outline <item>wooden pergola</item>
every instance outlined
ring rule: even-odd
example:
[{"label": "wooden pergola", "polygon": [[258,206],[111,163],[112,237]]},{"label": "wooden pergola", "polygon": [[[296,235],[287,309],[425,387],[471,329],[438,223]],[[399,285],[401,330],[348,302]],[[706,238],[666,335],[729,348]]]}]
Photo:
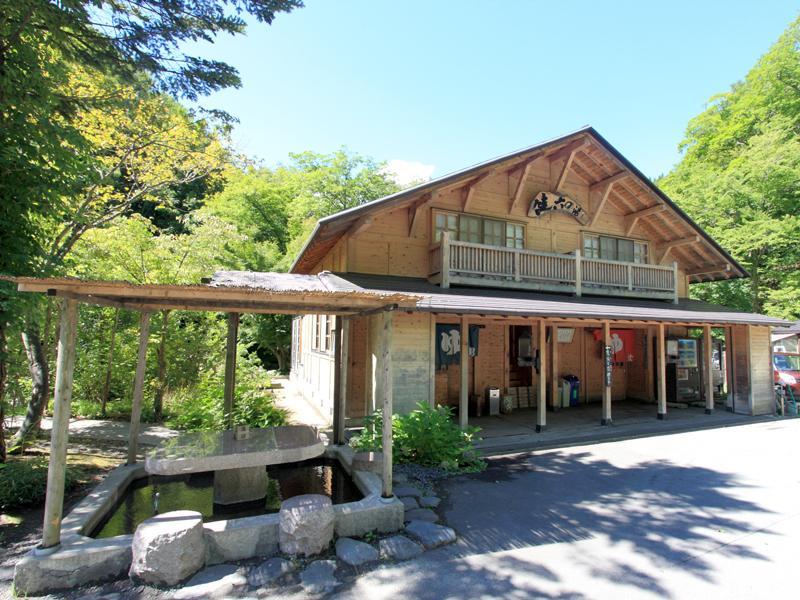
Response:
[{"label": "wooden pergola", "polygon": [[[239,317],[241,313],[286,314],[324,314],[337,316],[333,332],[335,348],[334,385],[334,444],[344,443],[344,408],[346,400],[346,385],[343,366],[346,362],[348,318],[373,314],[383,314],[383,333],[381,343],[381,359],[384,371],[382,395],[383,414],[392,414],[391,341],[394,309],[413,306],[419,298],[407,294],[364,290],[332,290],[322,275],[258,274],[243,272],[222,272],[206,283],[198,285],[140,285],[123,282],[96,281],[62,278],[5,278],[16,283],[20,292],[44,293],[61,301],[51,441],[41,550],[55,549],[60,545],[69,421],[76,347],[79,304],[119,308],[140,312],[139,344],[133,391],[127,463],[136,463],[151,312],[162,310],[212,311],[228,313],[228,327],[224,389],[224,408],[228,427],[232,427],[231,416],[234,405],[236,358]],[[392,419],[383,419],[383,497],[392,496]]]}]

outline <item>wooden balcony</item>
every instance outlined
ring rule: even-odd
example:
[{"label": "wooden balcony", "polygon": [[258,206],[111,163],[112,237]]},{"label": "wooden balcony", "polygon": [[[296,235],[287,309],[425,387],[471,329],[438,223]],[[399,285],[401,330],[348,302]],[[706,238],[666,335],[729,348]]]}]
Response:
[{"label": "wooden balcony", "polygon": [[429,280],[446,288],[452,285],[505,288],[589,295],[610,296],[671,300],[677,303],[677,263],[667,266],[622,262],[582,257],[579,250],[572,254],[556,254],[454,241],[445,232],[441,242],[430,246]]}]

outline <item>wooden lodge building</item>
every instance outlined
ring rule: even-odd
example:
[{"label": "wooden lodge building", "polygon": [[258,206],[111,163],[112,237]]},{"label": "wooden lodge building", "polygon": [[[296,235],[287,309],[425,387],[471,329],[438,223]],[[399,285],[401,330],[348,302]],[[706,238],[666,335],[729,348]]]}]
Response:
[{"label": "wooden lodge building", "polygon": [[[382,377],[390,377],[395,412],[408,412],[419,402],[453,406],[463,426],[474,416],[525,410],[538,429],[559,424],[559,411],[595,405],[597,421],[611,423],[616,402],[652,403],[652,417],[664,418],[670,408],[694,406],[708,413],[718,408],[755,416],[774,412],[769,328],[782,321],[687,299],[691,283],[748,277],[746,270],[597,132],[589,128],[481,164],[320,220],[292,267],[293,274],[318,274],[330,291],[377,291],[415,296],[416,304],[394,311],[390,329],[381,313],[342,317],[306,314],[293,320],[292,379],[311,402],[332,418],[335,398],[349,425],[381,406]],[[392,366],[384,369],[381,353],[391,347]],[[486,399],[491,387],[499,400]]]}]

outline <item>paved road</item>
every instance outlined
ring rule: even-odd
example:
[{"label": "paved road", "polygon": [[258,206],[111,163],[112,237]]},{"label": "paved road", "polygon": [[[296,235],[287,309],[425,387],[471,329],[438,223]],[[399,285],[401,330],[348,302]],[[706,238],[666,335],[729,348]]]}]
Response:
[{"label": "paved road", "polygon": [[493,459],[486,473],[454,479],[447,485],[450,496],[444,509],[447,522],[462,534],[458,544],[431,552],[419,559],[367,573],[335,597],[340,599],[427,598],[637,598],[799,598],[800,594],[800,419],[618,442]]}]

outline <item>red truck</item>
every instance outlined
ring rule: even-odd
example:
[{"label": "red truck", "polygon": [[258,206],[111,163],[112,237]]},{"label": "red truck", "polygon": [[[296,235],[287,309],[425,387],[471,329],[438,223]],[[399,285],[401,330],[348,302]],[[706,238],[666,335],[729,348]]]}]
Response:
[{"label": "red truck", "polygon": [[795,399],[800,401],[800,354],[778,353],[773,353],[773,360],[774,383],[791,389]]}]

